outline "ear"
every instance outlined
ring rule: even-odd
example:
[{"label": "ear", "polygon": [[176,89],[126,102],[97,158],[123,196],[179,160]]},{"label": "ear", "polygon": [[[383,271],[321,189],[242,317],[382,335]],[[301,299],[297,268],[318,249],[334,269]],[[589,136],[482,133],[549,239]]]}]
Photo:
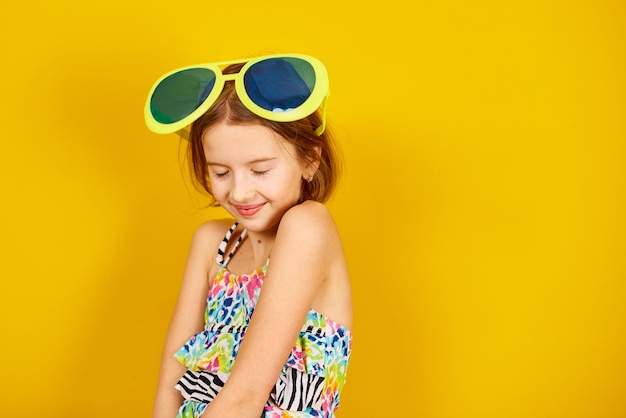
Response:
[{"label": "ear", "polygon": [[307,162],[303,168],[303,179],[308,180],[313,176],[314,176],[318,169],[320,164],[322,149],[319,145],[315,149],[317,157],[313,160]]}]

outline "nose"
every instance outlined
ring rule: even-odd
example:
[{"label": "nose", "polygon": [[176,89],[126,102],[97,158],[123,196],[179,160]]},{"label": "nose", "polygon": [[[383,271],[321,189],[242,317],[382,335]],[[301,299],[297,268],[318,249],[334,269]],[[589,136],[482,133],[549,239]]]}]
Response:
[{"label": "nose", "polygon": [[230,194],[231,198],[234,202],[241,203],[245,203],[251,199],[254,195],[254,189],[251,184],[249,180],[245,175],[235,175],[233,181]]}]

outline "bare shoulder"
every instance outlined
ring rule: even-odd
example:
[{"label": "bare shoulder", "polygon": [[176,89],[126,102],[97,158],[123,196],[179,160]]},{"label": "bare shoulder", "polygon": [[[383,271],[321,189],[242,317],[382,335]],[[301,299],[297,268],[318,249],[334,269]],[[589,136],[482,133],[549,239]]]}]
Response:
[{"label": "bare shoulder", "polygon": [[298,259],[298,266],[301,270],[312,274],[320,280],[311,304],[312,308],[348,328],[352,327],[352,308],[350,279],[340,236],[331,213],[326,206],[318,202],[307,201],[291,209],[284,215],[279,228],[280,239],[284,237],[286,243],[280,242],[291,252],[288,256]]},{"label": "bare shoulder", "polygon": [[213,262],[219,246],[225,235],[234,222],[233,220],[225,219],[212,220],[202,223],[196,230],[193,235],[189,252],[189,260],[199,265],[203,265],[206,270],[209,274],[213,274]]},{"label": "bare shoulder", "polygon": [[[340,236],[331,213],[324,204],[313,201],[307,201],[295,206],[286,212],[281,220],[277,233],[276,242],[280,247],[288,252],[290,257],[295,257],[294,251],[298,256],[317,261],[318,266],[325,266],[329,268],[339,262],[343,262],[343,251]],[[323,276],[329,272],[322,272]]]},{"label": "bare shoulder", "polygon": [[329,210],[324,204],[314,201],[306,201],[288,210],[280,221],[279,233],[298,234],[305,234],[311,238],[317,236],[321,238],[337,235],[337,229],[333,217]]},{"label": "bare shoulder", "polygon": [[213,242],[217,237],[220,241],[229,228],[233,225],[234,221],[230,219],[219,219],[217,220],[213,220],[207,221],[201,224],[196,230],[194,234],[194,240],[198,240],[204,242],[208,241]]}]

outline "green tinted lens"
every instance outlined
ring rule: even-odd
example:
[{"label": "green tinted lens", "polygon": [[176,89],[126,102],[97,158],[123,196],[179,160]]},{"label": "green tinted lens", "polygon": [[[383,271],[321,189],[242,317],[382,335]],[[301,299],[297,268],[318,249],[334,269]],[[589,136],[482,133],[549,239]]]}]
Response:
[{"label": "green tinted lens", "polygon": [[162,80],[153,92],[150,103],[151,112],[154,119],[160,123],[167,124],[178,122],[189,115],[203,103],[214,88],[216,76],[212,70],[204,68],[193,68],[180,71],[169,76]]}]

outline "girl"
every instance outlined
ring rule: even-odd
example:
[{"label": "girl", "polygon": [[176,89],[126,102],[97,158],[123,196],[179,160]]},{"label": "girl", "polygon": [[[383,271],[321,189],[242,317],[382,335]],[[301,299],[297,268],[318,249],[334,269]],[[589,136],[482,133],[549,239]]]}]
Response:
[{"label": "girl", "polygon": [[324,125],[328,83],[325,67],[315,58],[303,55],[274,55],[238,61],[188,67],[168,73],[155,84],[146,103],[145,117],[149,128],[158,133],[178,132],[188,138],[192,177],[233,219],[208,222],[200,226],[193,237],[179,295],[165,343],[153,417],[245,418],[250,417],[333,417],[345,379],[351,348],[351,290],[340,238],[328,208],[323,205],[333,190],[338,174],[331,138]]}]

